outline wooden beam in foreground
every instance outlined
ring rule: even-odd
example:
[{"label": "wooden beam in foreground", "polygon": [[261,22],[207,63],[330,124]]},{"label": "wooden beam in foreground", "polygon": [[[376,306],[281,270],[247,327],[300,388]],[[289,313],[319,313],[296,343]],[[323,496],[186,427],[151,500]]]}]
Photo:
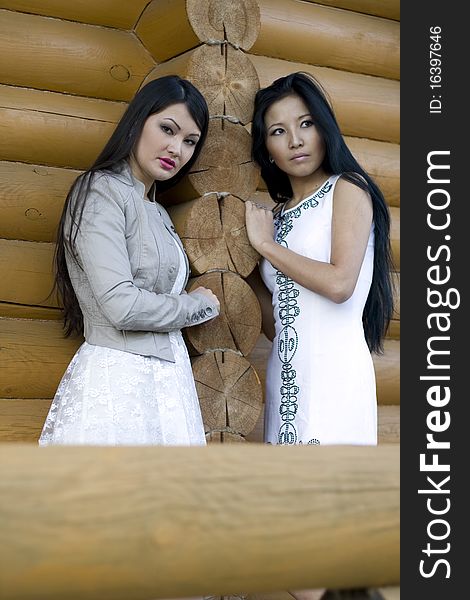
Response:
[{"label": "wooden beam in foreground", "polygon": [[0,584],[3,599],[70,600],[80,599],[133,600],[272,591],[290,589],[396,586],[399,581],[399,448],[395,445],[376,447],[344,446],[309,447],[305,446],[226,445],[186,448],[154,447],[38,447],[0,444],[0,527],[3,535],[0,550]]}]

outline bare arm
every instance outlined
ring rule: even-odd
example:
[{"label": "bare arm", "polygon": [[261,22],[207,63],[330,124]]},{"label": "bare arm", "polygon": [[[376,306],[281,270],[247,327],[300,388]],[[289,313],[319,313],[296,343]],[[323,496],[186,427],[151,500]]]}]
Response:
[{"label": "bare arm", "polygon": [[276,243],[273,238],[273,216],[271,212],[257,207],[250,202],[246,202],[246,211],[247,231],[250,241],[254,248],[275,267],[299,284],[337,303],[345,302],[352,294],[356,285],[367,245],[373,214],[371,198],[367,193],[355,185],[340,178],[335,185],[333,208],[331,258],[329,263],[304,257]]},{"label": "bare arm", "polygon": [[274,338],[275,334],[274,320],[272,304],[272,295],[266,287],[261,277],[258,266],[256,266],[253,272],[248,277],[246,280],[250,285],[255,293],[260,303],[262,318],[262,331],[271,342]]}]

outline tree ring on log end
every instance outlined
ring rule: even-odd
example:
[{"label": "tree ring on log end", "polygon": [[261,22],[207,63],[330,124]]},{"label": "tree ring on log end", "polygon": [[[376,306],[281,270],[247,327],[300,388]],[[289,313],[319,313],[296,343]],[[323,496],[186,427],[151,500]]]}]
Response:
[{"label": "tree ring on log end", "polygon": [[215,351],[193,359],[192,366],[206,434],[214,441],[242,441],[239,437],[248,435],[255,427],[261,414],[263,399],[262,387],[258,376],[252,365],[243,357],[232,352]]},{"label": "tree ring on log end", "polygon": [[218,317],[204,323],[187,328],[186,333],[188,340],[197,352],[202,353],[217,349],[225,349],[240,353],[245,356],[251,352],[259,337],[261,330],[261,310],[258,298],[250,286],[243,278],[236,274],[228,271],[213,271],[192,279],[189,281],[188,292],[199,286],[207,287],[212,290],[219,300],[220,304],[220,313]]},{"label": "tree ring on log end", "polygon": [[211,40],[226,40],[232,44],[246,50],[252,47],[258,37],[260,29],[260,10],[258,4],[255,0],[239,0],[235,2],[231,0],[186,0],[187,15],[192,28],[199,39],[204,42]]},{"label": "tree ring on log end", "polygon": [[246,232],[245,215],[245,205],[242,200],[232,195],[223,196],[216,193],[209,193],[197,199],[174,206],[169,206],[168,210],[178,234],[184,245],[190,263],[192,274],[200,275],[212,270],[221,269],[235,272],[246,278],[255,268],[259,255],[251,245]]},{"label": "tree ring on log end", "polygon": [[207,139],[198,159],[187,177],[193,187],[200,197],[210,191],[228,192],[244,200],[249,199],[256,191],[260,177],[259,169],[251,159],[251,136],[245,128],[238,124],[233,124],[223,119],[211,119]]}]

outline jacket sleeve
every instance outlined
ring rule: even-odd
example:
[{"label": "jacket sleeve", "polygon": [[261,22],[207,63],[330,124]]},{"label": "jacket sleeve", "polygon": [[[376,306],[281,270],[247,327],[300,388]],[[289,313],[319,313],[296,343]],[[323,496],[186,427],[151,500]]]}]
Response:
[{"label": "jacket sleeve", "polygon": [[81,223],[75,242],[74,248],[80,266],[83,270],[95,299],[106,318],[119,330],[128,330],[160,332],[167,332],[202,323],[218,315],[218,306],[201,293],[159,294],[138,287],[134,284],[126,242],[125,225],[125,203],[110,176],[94,177],[85,206]]}]

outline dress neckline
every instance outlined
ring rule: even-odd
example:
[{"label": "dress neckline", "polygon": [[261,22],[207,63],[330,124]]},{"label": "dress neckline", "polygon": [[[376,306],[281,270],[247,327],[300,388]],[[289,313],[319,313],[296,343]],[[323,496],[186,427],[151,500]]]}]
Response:
[{"label": "dress neckline", "polygon": [[330,175],[317,189],[308,196],[302,200],[294,206],[288,209],[285,209],[284,206],[281,208],[280,216],[281,216],[301,207],[302,205],[310,200],[316,195],[322,191],[325,186],[329,181],[331,179],[332,175]]}]

